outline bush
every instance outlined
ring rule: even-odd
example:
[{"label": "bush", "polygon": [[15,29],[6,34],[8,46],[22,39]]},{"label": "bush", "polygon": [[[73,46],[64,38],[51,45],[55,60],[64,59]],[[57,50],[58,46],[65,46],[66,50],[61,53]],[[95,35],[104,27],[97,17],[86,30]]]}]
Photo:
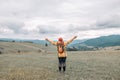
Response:
[{"label": "bush", "polygon": [[19,53],[22,51],[18,50],[18,54]]},{"label": "bush", "polygon": [[39,48],[38,52],[42,52]]},{"label": "bush", "polygon": [[1,50],[0,53],[1,54],[2,54]]}]

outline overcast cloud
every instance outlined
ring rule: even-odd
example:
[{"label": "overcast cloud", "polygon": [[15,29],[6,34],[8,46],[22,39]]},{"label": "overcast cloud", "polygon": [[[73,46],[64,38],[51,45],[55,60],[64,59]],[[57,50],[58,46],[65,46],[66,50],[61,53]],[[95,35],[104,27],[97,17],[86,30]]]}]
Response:
[{"label": "overcast cloud", "polygon": [[43,39],[46,37],[53,39],[57,39],[58,37],[62,37],[66,39],[68,39],[75,35],[77,35],[79,39],[90,38],[96,37],[109,35],[116,34],[120,34],[120,0],[0,0],[0,38],[12,38],[31,39]]}]

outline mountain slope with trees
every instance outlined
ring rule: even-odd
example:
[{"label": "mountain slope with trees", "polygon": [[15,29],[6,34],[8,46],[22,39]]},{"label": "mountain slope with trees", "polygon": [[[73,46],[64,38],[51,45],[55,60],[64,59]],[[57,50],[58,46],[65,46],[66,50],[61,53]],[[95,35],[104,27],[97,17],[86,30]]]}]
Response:
[{"label": "mountain slope with trees", "polygon": [[109,36],[103,36],[96,38],[90,39],[80,43],[75,44],[70,47],[67,48],[68,51],[72,51],[83,50],[83,51],[90,50],[99,50],[97,49],[107,47],[116,46],[120,46],[120,35],[111,35]]}]

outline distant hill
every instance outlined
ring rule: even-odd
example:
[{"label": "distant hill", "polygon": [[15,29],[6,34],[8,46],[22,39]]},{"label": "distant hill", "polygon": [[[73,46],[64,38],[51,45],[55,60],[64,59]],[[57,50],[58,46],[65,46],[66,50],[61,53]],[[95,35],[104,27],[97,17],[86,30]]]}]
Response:
[{"label": "distant hill", "polygon": [[81,44],[86,44],[88,46],[100,47],[104,47],[115,46],[120,46],[120,35],[112,35],[108,36],[104,36],[92,39],[86,41]]},{"label": "distant hill", "polygon": [[[45,45],[47,43],[48,44],[50,43],[45,40],[44,40],[32,39],[34,40],[28,39],[18,39],[6,38],[0,38],[0,42],[24,42],[33,43]],[[87,40],[88,39],[78,40],[80,39],[76,40],[75,40],[70,44],[67,46],[71,46],[75,44],[81,43]]]},{"label": "distant hill", "polygon": [[0,38],[0,42],[24,42],[33,43],[40,44],[44,44],[48,43],[49,44],[47,41],[43,40],[33,39],[34,40],[28,39],[19,39],[7,38]]},{"label": "distant hill", "polygon": [[74,45],[79,44],[87,40],[87,39],[80,40],[78,39],[79,40],[74,40],[72,43],[68,44],[68,47],[72,47]]},{"label": "distant hill", "polygon": [[[110,35],[108,36],[103,36],[96,38],[91,39],[79,40],[75,40],[70,44],[67,46],[67,50],[70,51],[76,51],[81,50],[79,51],[93,50],[97,50],[101,48],[115,46],[120,46],[120,35]],[[22,42],[33,43],[38,44],[45,45],[46,43],[51,46],[51,44],[48,44],[50,43],[44,40],[36,40],[38,39],[34,40],[26,40],[22,39],[24,40],[18,39],[14,39],[4,38],[0,38],[0,42]]]},{"label": "distant hill", "polygon": [[81,43],[79,43],[72,45],[66,49],[70,51],[72,50],[76,50],[74,51],[79,50],[83,50],[81,51],[90,50],[99,50],[97,49],[107,47],[116,46],[120,46],[120,35],[112,35],[108,36],[102,36],[100,37],[87,40]]}]

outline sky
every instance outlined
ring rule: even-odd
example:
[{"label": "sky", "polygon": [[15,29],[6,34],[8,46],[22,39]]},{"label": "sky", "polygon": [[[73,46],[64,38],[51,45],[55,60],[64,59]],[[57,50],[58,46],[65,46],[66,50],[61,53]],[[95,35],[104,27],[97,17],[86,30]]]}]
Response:
[{"label": "sky", "polygon": [[0,38],[9,38],[28,39],[43,39],[45,38],[56,39],[60,37],[64,37],[62,38],[67,39],[74,37],[72,36],[78,36],[78,39],[84,39],[93,38],[101,36],[114,35],[120,35],[120,0],[0,0]]}]

